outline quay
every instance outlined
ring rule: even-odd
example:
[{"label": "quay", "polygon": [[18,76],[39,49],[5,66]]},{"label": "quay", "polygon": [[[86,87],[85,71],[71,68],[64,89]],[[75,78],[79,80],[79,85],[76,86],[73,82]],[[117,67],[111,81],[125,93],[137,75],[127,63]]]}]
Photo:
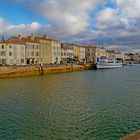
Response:
[{"label": "quay", "polygon": [[140,130],[138,131],[137,131],[133,133],[122,138],[119,140],[140,140]]},{"label": "quay", "polygon": [[95,68],[95,64],[85,64],[79,65],[73,64],[69,64],[67,65],[50,65],[42,66],[38,65],[34,66],[1,66],[0,69],[0,79],[10,78],[23,77],[38,76],[50,74],[62,73],[78,71],[81,71],[93,69]]}]

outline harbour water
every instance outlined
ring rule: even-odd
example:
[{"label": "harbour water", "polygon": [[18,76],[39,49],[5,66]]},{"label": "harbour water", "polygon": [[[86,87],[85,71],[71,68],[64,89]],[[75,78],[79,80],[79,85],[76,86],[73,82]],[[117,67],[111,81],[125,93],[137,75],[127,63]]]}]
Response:
[{"label": "harbour water", "polygon": [[140,129],[140,65],[136,65],[132,66],[126,66],[122,68],[102,70],[92,70],[72,73],[56,74],[39,77],[8,79],[0,80],[0,139],[3,140],[116,140],[128,134]]}]

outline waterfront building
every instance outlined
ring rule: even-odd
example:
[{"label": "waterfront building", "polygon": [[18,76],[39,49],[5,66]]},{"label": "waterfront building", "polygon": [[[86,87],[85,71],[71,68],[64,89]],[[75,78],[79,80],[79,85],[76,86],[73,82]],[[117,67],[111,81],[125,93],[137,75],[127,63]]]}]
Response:
[{"label": "waterfront building", "polygon": [[73,44],[63,43],[62,44],[64,49],[66,49],[67,55],[67,61],[68,63],[73,62],[74,55],[73,51],[73,47],[74,45]]},{"label": "waterfront building", "polygon": [[110,59],[117,58],[122,58],[120,59],[124,60],[124,52],[113,50],[108,50],[106,51],[107,53],[107,58],[112,58]]},{"label": "waterfront building", "polygon": [[138,53],[135,53],[133,57],[135,63],[136,62],[140,62],[139,55]]},{"label": "waterfront building", "polygon": [[79,62],[80,60],[80,47],[77,45],[73,45],[73,57],[75,62]]},{"label": "waterfront building", "polygon": [[80,47],[80,62],[84,62],[85,60],[85,48],[81,46]]},{"label": "waterfront building", "polygon": [[96,58],[95,54],[96,52],[96,47],[94,46],[83,46],[84,49],[85,47],[85,57],[86,63],[95,63]]},{"label": "waterfront building", "polygon": [[5,65],[7,62],[7,48],[6,43],[0,42],[0,65]]},{"label": "waterfront building", "polygon": [[[21,38],[21,40],[25,43],[26,47],[26,64],[39,64],[39,56],[40,50],[39,49],[40,45],[39,42],[34,39],[34,36],[30,37],[32,38],[24,37],[26,38]],[[19,38],[20,40],[20,35]]]},{"label": "waterfront building", "polygon": [[63,43],[61,43],[61,59],[63,64],[66,64],[67,62],[67,49],[65,48],[64,47]]},{"label": "waterfront building", "polygon": [[115,58],[115,51],[113,50],[107,50],[106,52],[107,56],[106,54],[107,58],[111,59],[114,58]]},{"label": "waterfront building", "polygon": [[47,39],[49,42],[51,46],[51,51],[50,52],[51,56],[50,54],[51,58],[51,63],[60,64],[61,62],[61,42],[59,40],[53,39]]},{"label": "waterfront building", "polygon": [[6,58],[6,64],[9,65],[26,65],[25,50],[25,43],[19,40],[14,40],[8,39],[10,40],[5,41],[6,45],[6,55],[7,53]]},{"label": "waterfront building", "polygon": [[31,35],[32,36],[28,36],[29,39],[34,38],[34,41],[39,42],[39,63],[42,64],[48,64],[52,63],[52,57],[51,59],[52,55],[51,43],[48,39],[48,36],[47,35],[43,35],[41,38],[41,36],[37,36]]},{"label": "waterfront building", "polygon": [[134,54],[132,53],[125,53],[124,55],[124,59],[126,62],[133,61],[134,61]]},{"label": "waterfront building", "polygon": [[17,37],[15,36],[8,39],[8,43],[9,41],[11,42],[15,42],[15,43],[19,42],[20,45],[23,44],[25,45],[25,64],[39,64],[39,42],[34,40],[34,36],[30,37],[32,38],[26,37],[21,37],[20,35]]},{"label": "waterfront building", "polygon": [[[96,51],[95,55],[96,59],[97,57],[106,56],[107,58],[107,53],[106,48],[105,50],[102,46],[101,48],[97,47],[96,46]],[[113,52],[112,55],[114,55]]]}]

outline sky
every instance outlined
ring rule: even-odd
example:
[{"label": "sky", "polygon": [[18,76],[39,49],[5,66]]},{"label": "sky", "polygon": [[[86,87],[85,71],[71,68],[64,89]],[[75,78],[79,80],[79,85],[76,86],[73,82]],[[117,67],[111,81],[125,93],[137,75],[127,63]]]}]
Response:
[{"label": "sky", "polygon": [[0,9],[0,37],[5,36],[5,38],[11,36],[20,34],[24,36],[31,34],[42,35],[47,34],[49,37],[59,39],[63,42],[75,43],[82,45],[90,45],[103,46],[108,49],[122,50],[127,51],[133,52],[140,53],[140,0],[5,0],[1,0]]}]

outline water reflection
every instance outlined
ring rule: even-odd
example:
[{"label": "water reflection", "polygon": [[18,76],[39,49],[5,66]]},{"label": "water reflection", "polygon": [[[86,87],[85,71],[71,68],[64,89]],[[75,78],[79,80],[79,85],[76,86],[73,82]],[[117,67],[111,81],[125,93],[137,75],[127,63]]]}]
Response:
[{"label": "water reflection", "polygon": [[78,139],[82,140],[93,139],[98,140],[107,139],[115,140],[128,133],[135,130],[139,129],[140,123],[140,108],[139,104],[140,100],[140,93],[139,83],[140,79],[139,74],[140,74],[139,70],[140,66],[136,66],[132,67],[125,67],[120,69],[89,71],[51,75],[40,77],[25,78],[2,80],[0,82],[0,128],[0,135],[1,139],[49,139],[47,140],[68,139],[73,140]]}]

